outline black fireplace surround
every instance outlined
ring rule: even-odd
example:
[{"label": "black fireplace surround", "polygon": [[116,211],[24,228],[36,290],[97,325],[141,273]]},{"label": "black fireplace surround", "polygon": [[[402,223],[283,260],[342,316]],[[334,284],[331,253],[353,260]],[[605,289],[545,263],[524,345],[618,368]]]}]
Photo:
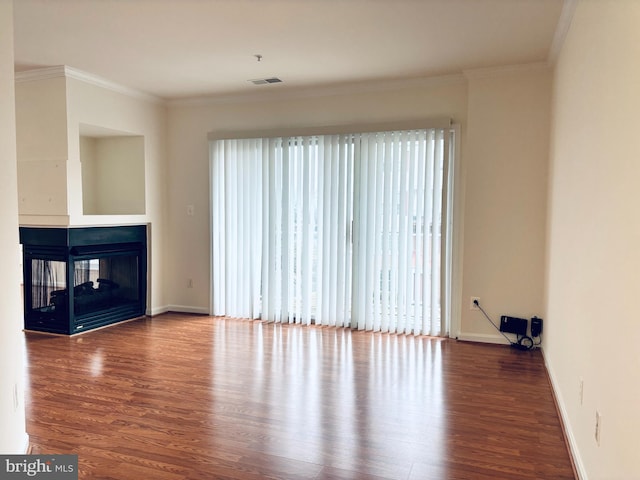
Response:
[{"label": "black fireplace surround", "polygon": [[20,242],[23,246],[24,304],[24,325],[26,330],[31,330],[70,335],[144,315],[146,307],[147,273],[147,248],[146,225],[129,226],[66,228],[20,227]]}]

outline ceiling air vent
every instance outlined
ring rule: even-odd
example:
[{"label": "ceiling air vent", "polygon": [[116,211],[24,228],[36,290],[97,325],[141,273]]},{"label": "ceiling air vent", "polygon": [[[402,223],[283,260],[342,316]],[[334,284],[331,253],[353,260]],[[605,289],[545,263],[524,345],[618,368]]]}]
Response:
[{"label": "ceiling air vent", "polygon": [[260,85],[278,83],[282,82],[282,80],[276,77],[270,77],[272,78],[248,80],[250,82],[256,85]]}]

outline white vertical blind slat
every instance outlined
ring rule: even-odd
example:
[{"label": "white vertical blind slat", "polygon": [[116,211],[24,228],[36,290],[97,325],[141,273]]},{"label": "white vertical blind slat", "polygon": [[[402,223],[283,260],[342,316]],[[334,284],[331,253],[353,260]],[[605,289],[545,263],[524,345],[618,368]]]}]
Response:
[{"label": "white vertical blind slat", "polygon": [[281,187],[282,195],[281,206],[282,218],[280,228],[280,233],[281,245],[276,255],[281,254],[283,261],[279,282],[281,285],[281,310],[280,314],[282,323],[285,321],[290,322],[292,318],[292,306],[290,302],[292,278],[291,251],[292,245],[293,233],[290,227],[290,221],[292,205],[291,206],[289,189],[290,179],[289,150],[288,146],[291,139],[283,138],[281,150],[282,154],[281,162],[282,168]]},{"label": "white vertical blind slat", "polygon": [[336,310],[335,317],[332,321],[332,325],[341,325],[347,313],[345,306],[346,290],[346,268],[347,246],[346,226],[347,220],[347,204],[346,200],[347,176],[347,148],[345,139],[342,135],[336,138],[336,177],[338,178],[337,193],[335,201],[336,207],[336,254],[335,259],[336,267]]},{"label": "white vertical blind slat", "polygon": [[225,217],[225,186],[224,182],[225,176],[224,164],[225,152],[225,142],[216,142],[211,146],[212,158],[212,197],[213,203],[212,208],[213,230],[212,246],[213,250],[212,254],[213,272],[213,293],[213,315],[224,315],[226,311],[226,305],[225,300],[226,294],[225,290],[226,282],[224,281],[226,274],[226,268],[225,264],[226,254],[224,231]]},{"label": "white vertical blind slat", "polygon": [[282,242],[278,232],[281,228],[282,217],[281,212],[281,198],[282,192],[281,183],[281,148],[279,148],[280,142],[278,139],[270,139],[271,148],[269,152],[270,180],[269,196],[270,198],[270,240],[269,261],[271,265],[269,271],[270,285],[274,292],[269,297],[270,307],[269,314],[267,319],[273,321],[281,321],[282,303],[282,284],[281,280],[282,258],[276,254],[282,249]]},{"label": "white vertical blind slat", "polygon": [[393,141],[391,146],[393,167],[394,172],[392,181],[391,230],[392,248],[390,254],[391,258],[390,281],[390,297],[391,301],[390,310],[390,314],[389,331],[397,331],[398,323],[399,304],[398,291],[398,262],[399,240],[398,233],[400,226],[400,209],[401,169],[401,143],[400,132],[395,132],[393,136]]},{"label": "white vertical blind slat", "polygon": [[237,146],[238,152],[236,161],[239,167],[236,171],[235,180],[235,184],[237,207],[237,215],[234,223],[235,229],[235,240],[241,247],[241,251],[236,255],[237,273],[235,280],[234,291],[235,291],[234,300],[238,317],[246,317],[248,312],[247,306],[243,299],[243,289],[246,289],[245,276],[244,261],[248,252],[247,247],[248,242],[247,237],[244,233],[244,221],[247,214],[247,210],[244,205],[246,197],[244,190],[245,183],[243,179],[243,174],[246,167],[247,160],[245,157],[245,142],[237,142]]},{"label": "white vertical blind slat", "polygon": [[[237,309],[237,277],[239,272],[238,265],[238,250],[233,250],[228,258],[229,267],[227,271],[226,283],[228,284],[227,293],[227,301],[232,315],[239,316],[240,312]],[[238,212],[237,185],[237,168],[228,168],[227,190],[230,194],[230,208],[228,212]],[[226,231],[228,232],[227,243],[230,245],[238,245],[237,232],[237,213],[236,216],[229,215]],[[231,162],[238,164],[237,142],[231,140]]]},{"label": "white vertical blind slat", "polygon": [[[382,230],[384,210],[384,174],[385,142],[384,135],[379,134],[374,136],[376,137],[374,163],[375,167],[374,182],[375,180],[374,213],[374,223],[373,228],[374,234],[372,239],[373,245],[373,264],[375,277],[373,283],[373,315],[372,320],[375,330],[379,330],[386,331],[381,328],[381,321],[382,315],[381,308],[381,297],[384,293],[381,284],[384,273],[382,269]],[[377,329],[374,325],[378,325]]]},{"label": "white vertical blind slat", "polygon": [[433,207],[434,229],[432,249],[433,249],[432,260],[432,279],[433,279],[431,291],[432,296],[431,307],[431,321],[437,325],[432,326],[433,331],[440,330],[440,297],[441,291],[440,287],[441,263],[441,222],[442,218],[441,211],[442,207],[444,152],[444,132],[440,131],[435,141],[436,151],[434,158],[435,167],[433,199]]},{"label": "white vertical blind slat", "polygon": [[419,135],[417,149],[418,171],[416,181],[416,194],[417,206],[415,235],[416,281],[414,287],[417,300],[415,306],[415,323],[414,334],[421,334],[425,332],[424,323],[429,320],[424,316],[424,312],[421,306],[425,303],[425,298],[423,289],[430,272],[426,266],[424,246],[424,238],[426,234],[425,217],[425,209],[426,171],[427,167],[426,163],[426,131],[420,131]]},{"label": "white vertical blind slat", "polygon": [[362,189],[366,187],[366,170],[363,171],[365,164],[362,160],[364,150],[363,145],[365,134],[359,136],[354,141],[354,179],[353,230],[354,228],[352,265],[353,275],[352,310],[352,316],[350,324],[352,328],[364,329],[365,303],[366,264],[364,260],[366,252],[366,240],[362,234],[366,227],[366,211],[360,194]]},{"label": "white vertical blind slat", "polygon": [[338,320],[338,326],[349,326],[351,315],[352,277],[353,231],[353,175],[354,137],[350,135],[344,139],[347,147],[346,156],[346,185],[345,189],[346,199],[346,228],[344,268],[345,268],[345,284],[346,294],[344,300],[344,317]]},{"label": "white vertical blind slat", "polygon": [[301,255],[301,251],[304,233],[303,217],[304,201],[302,192],[303,188],[302,172],[303,168],[300,159],[301,151],[300,138],[296,138],[289,144],[290,156],[290,165],[293,173],[291,177],[290,190],[292,194],[290,200],[293,215],[292,220],[293,248],[291,252],[292,260],[292,278],[291,283],[292,289],[291,293],[292,297],[292,318],[289,320],[300,324],[302,314],[301,295],[302,280],[301,263],[302,259]]},{"label": "white vertical blind slat", "polygon": [[331,196],[332,183],[336,180],[332,178],[331,164],[332,138],[329,136],[325,136],[321,139],[323,155],[320,161],[320,170],[322,171],[323,183],[321,205],[322,203],[322,224],[318,234],[320,244],[319,248],[322,258],[320,265],[321,275],[321,287],[318,302],[319,317],[315,320],[320,323],[331,322],[331,316],[330,293],[332,286],[332,281],[330,272],[331,260],[331,233],[333,226],[333,222],[330,198]]},{"label": "white vertical blind slat", "polygon": [[424,263],[427,274],[424,279],[422,297],[423,295],[423,303],[422,314],[424,323],[431,325],[432,307],[432,297],[431,292],[433,274],[432,255],[432,250],[434,230],[433,205],[433,193],[434,178],[436,173],[435,166],[435,144],[433,137],[427,145],[425,181],[424,201],[425,207],[425,233],[423,239]]},{"label": "white vertical blind slat", "polygon": [[261,291],[259,291],[261,302],[261,313],[260,318],[270,318],[271,310],[271,299],[272,295],[271,282],[269,275],[270,269],[270,265],[269,261],[272,248],[272,238],[270,229],[271,221],[271,203],[269,194],[273,173],[270,167],[270,151],[268,138],[262,141],[261,156],[262,166],[261,179],[262,190],[260,196],[257,196],[257,201],[261,202],[262,216],[261,223],[262,239],[263,243],[261,252],[259,252],[261,259]]},{"label": "white vertical blind slat", "polygon": [[312,167],[311,160],[311,147],[313,140],[310,136],[303,139],[302,165],[301,165],[303,188],[303,207],[302,211],[303,219],[302,224],[303,228],[301,258],[301,274],[302,278],[301,291],[301,323],[311,324],[311,305],[312,259],[311,250],[312,246],[311,215],[311,199],[310,195],[312,177],[310,173]]},{"label": "white vertical blind slat", "polygon": [[328,291],[329,287],[324,285],[328,280],[325,271],[325,261],[329,261],[326,257],[324,246],[324,233],[325,215],[329,214],[328,209],[325,205],[325,194],[326,184],[328,180],[325,173],[325,162],[324,162],[326,138],[319,135],[316,139],[317,148],[315,151],[315,168],[314,173],[317,177],[316,188],[316,213],[315,218],[316,232],[314,236],[314,251],[316,256],[315,263],[315,275],[313,279],[315,287],[312,292],[315,302],[315,308],[313,312],[316,323],[323,324],[325,320],[325,314],[324,291]]},{"label": "white vertical blind slat", "polygon": [[407,148],[407,132],[401,132],[400,165],[400,202],[398,207],[400,214],[399,222],[398,275],[398,299],[399,303],[397,331],[405,333],[407,309],[407,277],[408,231],[409,225],[407,207],[408,200],[409,162]]},{"label": "white vertical blind slat", "polygon": [[378,311],[380,288],[379,290],[380,273],[377,267],[378,223],[378,213],[381,201],[379,189],[379,167],[378,163],[381,156],[379,139],[379,135],[369,135],[369,150],[368,159],[369,163],[368,174],[368,178],[369,188],[365,195],[367,202],[368,213],[367,218],[367,254],[368,270],[367,275],[369,290],[367,294],[369,307],[367,310],[367,329],[379,330],[379,320]]},{"label": "white vertical blind slat", "polygon": [[330,260],[329,271],[331,286],[328,293],[328,299],[329,305],[328,316],[330,324],[334,324],[337,317],[337,289],[335,288],[337,280],[337,264],[338,238],[338,220],[337,216],[338,210],[338,201],[339,179],[338,175],[339,169],[339,136],[333,136],[330,156],[331,174],[332,179],[329,200],[331,219],[331,226],[329,240],[330,244],[329,255]]},{"label": "white vertical blind slat", "polygon": [[417,226],[419,222],[417,210],[419,201],[421,203],[422,199],[418,200],[417,187],[418,164],[422,160],[418,158],[418,151],[417,144],[419,141],[419,136],[416,131],[411,131],[409,137],[409,147],[410,169],[408,189],[409,199],[409,210],[408,221],[409,225],[408,240],[409,256],[408,291],[408,322],[405,333],[416,333],[417,315],[417,304],[420,300],[416,294],[416,290],[419,279],[420,260],[417,256],[416,245],[416,240],[418,233]]},{"label": "white vertical blind slat", "polygon": [[384,185],[382,221],[381,234],[382,238],[381,249],[381,271],[382,279],[380,330],[383,332],[388,332],[390,328],[391,310],[391,280],[390,275],[392,248],[391,240],[392,234],[392,210],[393,158],[393,135],[390,131],[384,134],[385,151],[384,172]]}]

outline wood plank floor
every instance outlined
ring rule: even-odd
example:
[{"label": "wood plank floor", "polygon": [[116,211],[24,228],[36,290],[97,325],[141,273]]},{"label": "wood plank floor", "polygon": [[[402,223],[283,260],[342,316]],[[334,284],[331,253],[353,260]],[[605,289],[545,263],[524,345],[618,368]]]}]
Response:
[{"label": "wood plank floor", "polygon": [[344,329],[274,325],[250,321],[173,314],[141,319],[73,337],[26,333],[27,428],[34,453],[78,453],[81,479],[395,479],[574,479],[540,351],[520,352],[506,347],[474,344],[441,339],[355,332]]}]

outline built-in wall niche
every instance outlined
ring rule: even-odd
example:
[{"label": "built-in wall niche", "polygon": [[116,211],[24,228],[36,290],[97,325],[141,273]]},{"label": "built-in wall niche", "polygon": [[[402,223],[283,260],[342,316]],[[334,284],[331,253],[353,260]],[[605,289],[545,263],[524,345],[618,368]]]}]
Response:
[{"label": "built-in wall niche", "polygon": [[82,178],[83,215],[136,215],[145,214],[145,153],[144,136],[126,133],[91,125],[80,125],[80,155]]}]

